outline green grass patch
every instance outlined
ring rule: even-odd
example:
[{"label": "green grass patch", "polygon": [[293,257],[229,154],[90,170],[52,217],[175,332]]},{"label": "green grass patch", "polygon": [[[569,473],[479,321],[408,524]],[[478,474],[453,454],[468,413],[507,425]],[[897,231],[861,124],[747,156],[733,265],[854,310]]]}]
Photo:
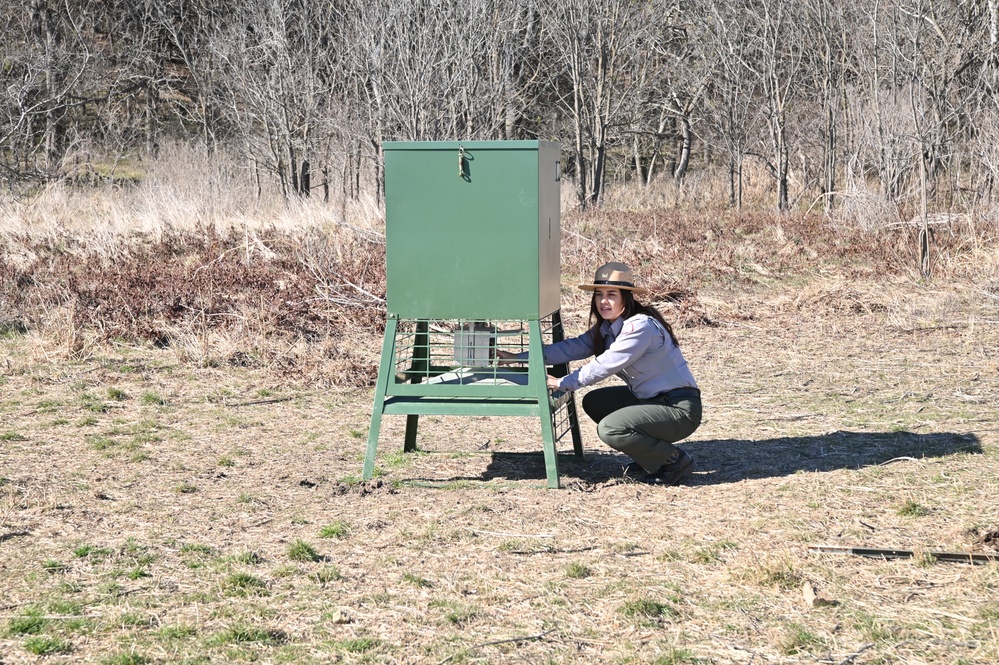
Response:
[{"label": "green grass patch", "polygon": [[678,616],[678,612],[669,604],[648,598],[641,598],[625,602],[620,608],[620,612],[627,618],[644,623],[651,621],[656,622]]},{"label": "green grass patch", "polygon": [[27,441],[27,438],[15,431],[8,431],[0,434],[0,441],[6,442],[21,441]]},{"label": "green grass patch", "polygon": [[443,617],[445,621],[451,624],[459,626],[465,626],[478,616],[479,612],[474,606],[450,600],[434,600],[428,605],[432,608],[436,608],[443,611]]},{"label": "green grass patch", "polygon": [[15,616],[8,620],[6,629],[6,633],[11,636],[38,634],[43,632],[49,623],[48,619],[44,618],[43,613],[39,608],[26,608],[20,616]]},{"label": "green grass patch", "polygon": [[924,506],[908,498],[898,509],[898,514],[907,517],[923,517],[930,514],[930,510]]},{"label": "green grass patch", "polygon": [[787,629],[780,643],[780,648],[783,654],[789,656],[810,652],[815,649],[823,647],[825,642],[821,637],[815,634],[800,624],[792,623]]},{"label": "green grass patch", "polygon": [[339,580],[342,579],[342,575],[337,567],[330,565],[331,566],[326,566],[315,572],[312,576],[319,585],[326,585]]},{"label": "green grass patch", "polygon": [[110,410],[110,406],[105,403],[98,397],[88,392],[84,392],[79,397],[79,404],[82,409],[96,413],[105,413]]},{"label": "green grass patch", "polygon": [[282,643],[287,639],[284,633],[278,630],[261,628],[242,624],[237,624],[226,628],[212,636],[208,641],[209,645],[222,646],[232,644],[257,643],[269,645]]},{"label": "green grass patch", "polygon": [[114,439],[103,435],[88,435],[84,438],[88,446],[94,451],[107,453],[112,451],[120,445],[120,443]]},{"label": "green grass patch", "polygon": [[109,548],[103,548],[88,544],[84,544],[76,547],[73,551],[74,556],[81,558],[85,558],[91,561],[99,561],[108,559],[114,554]]},{"label": "green grass patch", "polygon": [[237,554],[232,557],[232,561],[246,565],[259,565],[265,562],[265,559],[259,553],[252,551],[248,551]]},{"label": "green grass patch", "polygon": [[184,640],[196,636],[198,630],[194,627],[186,624],[175,624],[171,625],[163,626],[156,633],[161,639],[170,640]]},{"label": "green grass patch", "polygon": [[703,547],[695,548],[690,560],[694,563],[709,565],[720,562],[722,553],[729,550],[738,548],[737,544],[730,541],[720,541]]},{"label": "green grass patch", "polygon": [[25,650],[32,654],[39,656],[46,656],[71,653],[73,649],[72,644],[66,640],[58,637],[45,635],[35,635],[26,639],[23,645]]},{"label": "green grass patch", "polygon": [[347,523],[342,521],[338,521],[325,525],[320,528],[318,535],[320,538],[327,539],[342,539],[346,538],[350,535],[351,529]]},{"label": "green grass patch", "polygon": [[186,554],[192,554],[206,556],[214,555],[215,551],[211,546],[205,544],[195,543],[184,543],[180,549],[181,553]]},{"label": "green grass patch", "polygon": [[380,640],[370,637],[359,637],[341,640],[335,643],[339,649],[350,653],[363,653],[376,648],[381,644]]},{"label": "green grass patch", "polygon": [[415,574],[406,571],[402,576],[403,581],[418,588],[428,588],[432,587],[432,583],[427,579]]},{"label": "green grass patch", "polygon": [[49,399],[39,401],[35,409],[40,413],[52,413],[57,412],[63,409],[64,404],[61,400]]},{"label": "green grass patch", "polygon": [[231,596],[261,596],[268,595],[267,585],[265,581],[251,574],[243,572],[238,572],[228,576],[223,580],[222,585],[223,592]]},{"label": "green grass patch", "polygon": [[670,648],[667,652],[653,661],[653,665],[680,665],[693,664],[699,662],[699,660],[692,651],[682,648]]},{"label": "green grass patch", "polygon": [[306,562],[314,562],[319,561],[321,557],[311,545],[303,540],[297,539],[289,546],[287,553],[288,557],[293,561]]},{"label": "green grass patch", "polygon": [[143,405],[154,406],[161,406],[166,404],[166,400],[155,391],[147,391],[141,396],[140,400]]},{"label": "green grass patch", "polygon": [[780,564],[760,566],[756,571],[757,582],[762,585],[769,586],[784,590],[789,590],[799,588],[804,582],[804,577],[798,572],[794,570],[790,563],[780,563]]},{"label": "green grass patch", "polygon": [[592,572],[590,568],[581,562],[570,562],[565,568],[565,576],[571,579],[583,579],[591,576]]},{"label": "green grass patch", "polygon": [[52,573],[60,573],[69,570],[69,566],[63,562],[53,559],[47,559],[42,562],[42,568],[46,571]]},{"label": "green grass patch", "polygon": [[101,665],[146,665],[153,662],[150,658],[141,654],[130,651],[111,655],[101,659]]},{"label": "green grass patch", "polygon": [[877,643],[884,643],[890,640],[896,639],[898,632],[891,624],[891,623],[880,617],[866,613],[859,613],[854,617],[853,626],[867,641]]},{"label": "green grass patch", "polygon": [[126,571],[125,576],[129,579],[134,581],[142,578],[151,577],[150,573],[142,566],[136,566]]},{"label": "green grass patch", "polygon": [[125,401],[130,398],[125,391],[114,387],[110,387],[107,391],[108,398],[117,401]]}]

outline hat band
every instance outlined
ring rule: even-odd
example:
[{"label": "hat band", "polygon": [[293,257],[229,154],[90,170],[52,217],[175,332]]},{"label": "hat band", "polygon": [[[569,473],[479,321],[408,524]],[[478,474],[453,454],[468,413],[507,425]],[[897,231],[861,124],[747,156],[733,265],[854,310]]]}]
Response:
[{"label": "hat band", "polygon": [[593,284],[598,285],[625,286],[631,288],[635,288],[634,284],[630,282],[622,281],[600,280],[595,280]]}]

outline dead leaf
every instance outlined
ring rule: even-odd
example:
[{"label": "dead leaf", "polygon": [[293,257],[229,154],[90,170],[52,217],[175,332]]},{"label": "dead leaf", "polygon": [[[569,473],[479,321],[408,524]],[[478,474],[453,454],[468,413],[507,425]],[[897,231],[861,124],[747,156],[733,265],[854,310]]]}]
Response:
[{"label": "dead leaf", "polygon": [[346,624],[351,623],[352,620],[339,608],[329,617],[330,622],[334,624]]},{"label": "dead leaf", "polygon": [[804,581],[802,588],[802,592],[805,603],[809,607],[820,607],[834,605],[835,603],[818,595],[817,594],[813,585],[809,581]]}]

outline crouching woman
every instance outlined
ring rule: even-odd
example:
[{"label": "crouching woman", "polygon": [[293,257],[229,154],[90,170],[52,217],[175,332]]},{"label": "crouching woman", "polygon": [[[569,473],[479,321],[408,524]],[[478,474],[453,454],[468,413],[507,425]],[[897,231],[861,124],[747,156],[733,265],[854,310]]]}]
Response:
[{"label": "crouching woman", "polygon": [[[691,475],[694,469],[693,460],[687,452],[673,444],[693,434],[701,422],[702,412],[700,393],[671,327],[657,310],[636,300],[635,296],[645,293],[645,289],[635,286],[630,268],[623,263],[610,262],[597,269],[593,283],[580,285],[580,289],[592,292],[589,330],[581,336],[544,346],[543,350],[546,366],[594,358],[562,378],[548,377],[548,386],[555,391],[575,391],[616,375],[627,384],[590,390],[582,399],[583,410],[597,425],[598,436],[603,442],[634,460],[629,469],[642,482],[655,485],[677,485]],[[524,361],[527,354],[498,351],[501,361]]]}]

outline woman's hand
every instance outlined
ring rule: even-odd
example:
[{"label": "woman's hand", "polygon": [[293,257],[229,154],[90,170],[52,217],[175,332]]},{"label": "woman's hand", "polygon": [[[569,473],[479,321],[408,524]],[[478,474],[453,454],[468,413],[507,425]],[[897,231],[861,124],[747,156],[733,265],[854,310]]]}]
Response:
[{"label": "woman's hand", "polygon": [[495,356],[498,365],[525,362],[516,357],[517,354],[508,351],[496,349]]},{"label": "woman's hand", "polygon": [[554,390],[559,390],[559,379],[553,376],[547,375],[547,385],[549,389]]}]

